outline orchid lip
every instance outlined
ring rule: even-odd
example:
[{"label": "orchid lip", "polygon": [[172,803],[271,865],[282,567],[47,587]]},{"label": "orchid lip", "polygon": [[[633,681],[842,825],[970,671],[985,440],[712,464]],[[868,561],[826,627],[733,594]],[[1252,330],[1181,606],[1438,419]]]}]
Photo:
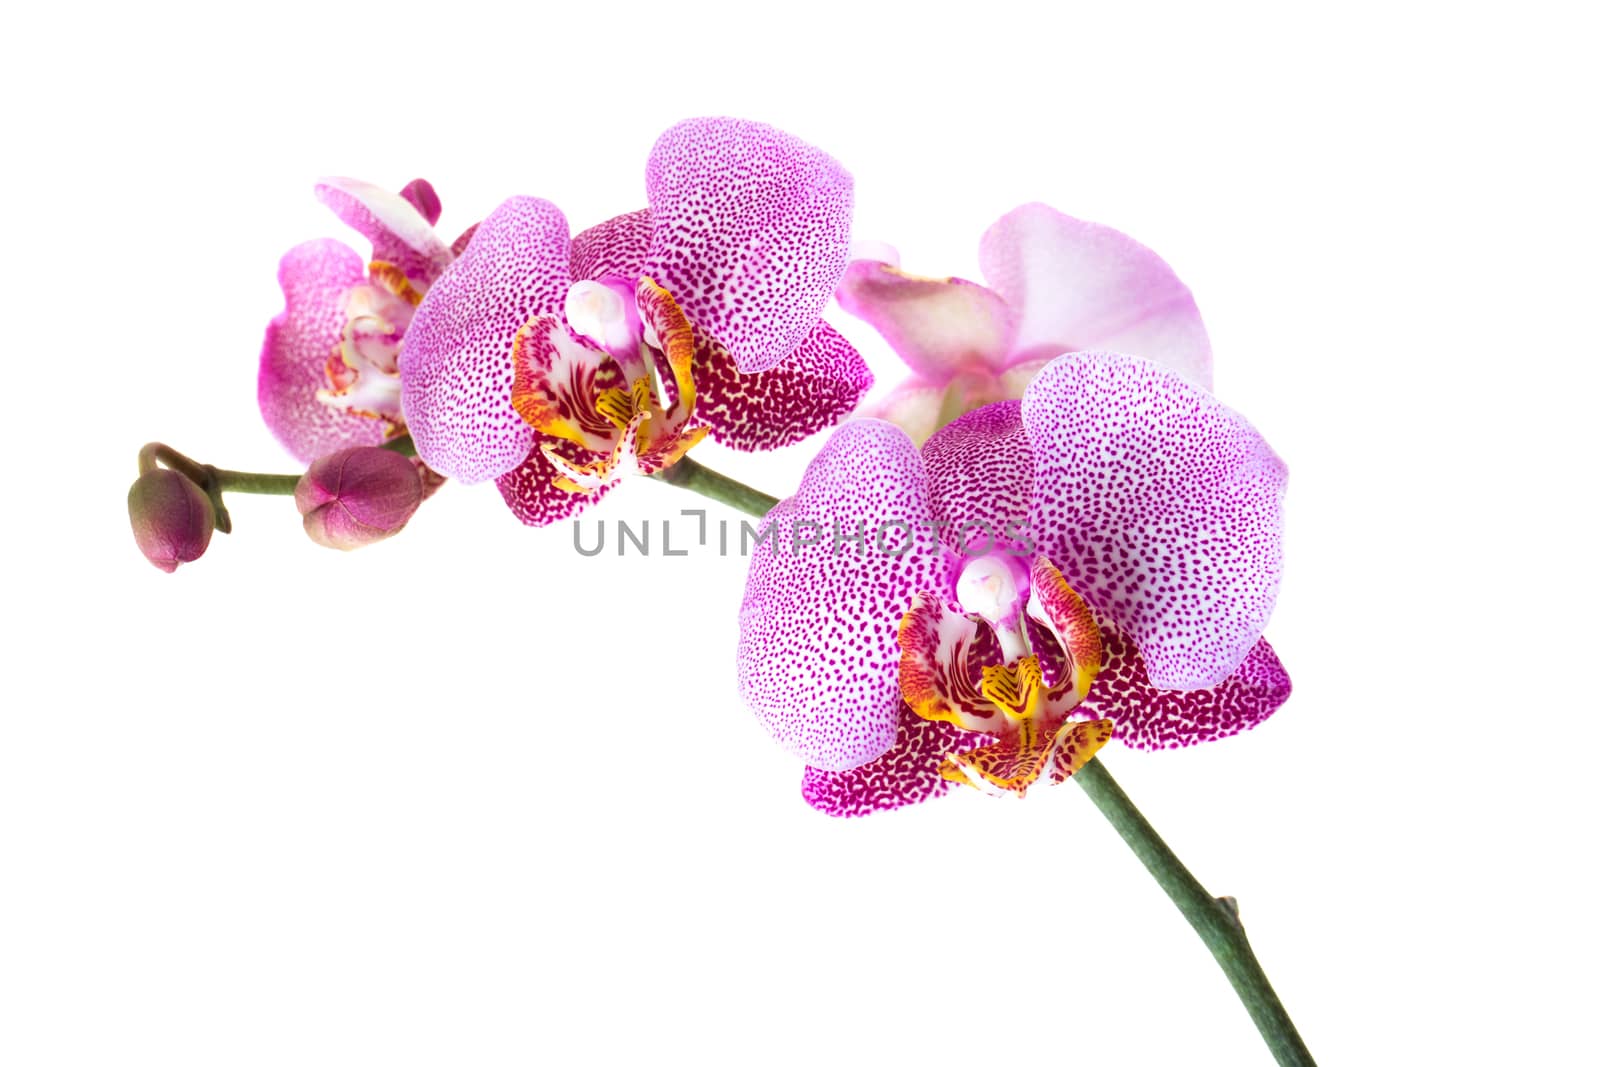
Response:
[{"label": "orchid lip", "polygon": [[[541,448],[556,474],[552,484],[568,492],[589,493],[631,475],[649,475],[672,465],[705,436],[707,428],[689,426],[696,400],[691,366],[695,349],[693,328],[669,293],[645,277],[635,285],[609,277],[576,283],[568,289],[564,316],[543,315],[521,327],[513,344],[513,409],[540,434],[570,442],[595,458],[566,457],[549,441]],[[669,397],[665,378],[668,368],[675,392]]]},{"label": "orchid lip", "polygon": [[[1036,557],[1027,571],[1007,557],[983,556],[966,563],[956,582],[960,613],[929,592],[916,594],[900,625],[902,696],[914,715],[994,737],[987,745],[947,756],[940,769],[945,780],[1020,795],[1043,776],[1058,782],[1072,773],[1110,738],[1111,724],[1103,719],[1092,724],[1075,721],[1074,712],[1083,701],[1102,663],[1102,643],[1097,625],[1085,601],[1067,585],[1057,568],[1044,557]],[[1055,642],[1061,668],[1057,677],[1049,680],[1022,615],[1025,603],[1027,612]],[[983,662],[994,653],[983,649],[986,628],[999,644],[999,661]]]}]

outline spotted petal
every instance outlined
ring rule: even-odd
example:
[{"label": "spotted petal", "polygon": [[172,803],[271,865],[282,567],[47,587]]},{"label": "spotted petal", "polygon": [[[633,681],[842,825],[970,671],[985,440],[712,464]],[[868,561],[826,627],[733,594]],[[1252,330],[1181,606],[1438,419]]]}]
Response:
[{"label": "spotted petal", "polygon": [[[535,447],[522,464],[496,479],[496,484],[506,504],[519,520],[530,526],[544,526],[573,517],[608,493],[613,486],[602,485],[589,492],[573,492],[555,485],[561,475],[545,450]],[[552,451],[570,463],[576,464],[593,458],[591,454],[567,441],[548,441]]]},{"label": "spotted petal", "polygon": [[695,421],[709,427],[715,440],[737,450],[754,451],[785,447],[837,423],[850,413],[874,381],[870,371],[854,347],[828,323],[819,321],[799,347],[778,366],[762,372],[742,374],[731,355],[716,341],[698,331],[693,374],[700,391]]},{"label": "spotted petal", "polygon": [[836,294],[841,308],[871,324],[917,375],[931,382],[946,382],[965,370],[999,371],[1007,365],[1016,328],[1014,312],[999,295],[981,285],[958,278],[926,278],[908,274],[886,263],[859,259],[848,266]]},{"label": "spotted petal", "polygon": [[764,124],[725,118],[685,120],[664,133],[654,145],[645,172],[653,230],[645,272],[674,295],[692,323],[723,343],[744,372],[759,372],[776,366],[800,345],[816,325],[848,262],[853,186],[850,174],[828,155],[786,133]]},{"label": "spotted petal", "polygon": [[571,259],[571,276],[573,280],[593,280],[608,276],[615,276],[633,284],[645,271],[645,260],[649,250],[652,227],[649,209],[641,209],[609,219],[585,230],[572,238]]},{"label": "spotted petal", "polygon": [[480,224],[458,261],[429,289],[408,329],[400,358],[405,415],[420,456],[431,468],[469,485],[515,470],[528,456],[535,431],[513,411],[511,399],[514,376],[511,352],[518,330],[535,316],[560,312],[569,282],[570,245],[565,217],[547,200],[516,196],[504,202]]},{"label": "spotted petal", "polygon": [[361,257],[344,245],[328,238],[304,243],[288,251],[280,262],[278,276],[285,298],[285,308],[267,327],[259,364],[258,401],[263,418],[274,436],[302,463],[351,446],[380,444],[384,438],[384,424],[328,406],[317,398],[317,392],[328,385],[325,373],[328,361],[343,339],[346,320],[345,305],[351,291],[366,280]]},{"label": "spotted petal", "polygon": [[[952,550],[973,549],[972,554],[1011,549],[1020,556],[1031,556],[1033,544],[1028,524],[1033,485],[1034,454],[1023,425],[1020,400],[984,406],[965,415],[936,432],[923,447],[934,514],[943,523],[942,534]],[[987,548],[980,540],[987,537]]]},{"label": "spotted petal", "polygon": [[922,802],[945,794],[953,785],[939,770],[947,757],[990,742],[993,736],[965,731],[949,723],[926,720],[904,711],[899,717],[895,739],[890,749],[875,759],[849,770],[827,771],[808,766],[803,776],[802,795],[811,806],[829,815],[839,817],[858,817]]},{"label": "spotted petal", "polygon": [[738,657],[740,686],[744,699],[779,743],[821,770],[838,771],[860,766],[882,755],[895,740],[900,710],[898,622],[918,590],[949,596],[954,590],[949,565],[926,529],[932,518],[922,459],[908,438],[889,424],[864,419],[839,428],[811,463],[795,495],[775,506],[761,526],[763,541],[753,548],[742,612]]},{"label": "spotted petal", "polygon": [[430,220],[416,204],[432,209],[437,219],[437,196],[426,182],[413,182],[399,195],[370,183],[351,178],[329,177],[321,180],[315,187],[315,194],[345,222],[372,241],[374,259],[394,264],[421,287],[429,286],[452,261],[452,253],[434,231]]},{"label": "spotted petal", "polygon": [[1068,583],[1088,600],[1101,621],[1120,627],[1139,647],[1154,686],[1173,690],[1216,686],[1234,672],[1260,637],[1276,600],[1281,564],[1281,503],[1287,477],[1285,465],[1247,421],[1206,392],[1147,360],[1109,353],[1083,353],[1057,359],[1036,378],[1023,399],[1021,413],[1035,455],[1035,486],[1028,520],[1042,551],[1059,566]]},{"label": "spotted petal", "polygon": [[1112,228],[1076,219],[1038,203],[1021,206],[1001,219],[985,233],[980,245],[980,262],[985,279],[1021,316],[1014,344],[1014,360],[1049,358],[1066,352],[1099,349],[1120,351],[1153,360],[1209,391],[1213,382],[1209,339],[1189,290],[1164,261],[1151,250]]},{"label": "spotted petal", "polygon": [[1289,698],[1292,686],[1287,673],[1267,640],[1259,640],[1232,674],[1215,687],[1183,691],[1156,688],[1150,681],[1137,648],[1129,638],[1114,627],[1102,626],[1103,666],[1078,711],[1107,718],[1115,723],[1116,737],[1125,744],[1142,749],[1176,748],[1225,737],[1258,726]]}]

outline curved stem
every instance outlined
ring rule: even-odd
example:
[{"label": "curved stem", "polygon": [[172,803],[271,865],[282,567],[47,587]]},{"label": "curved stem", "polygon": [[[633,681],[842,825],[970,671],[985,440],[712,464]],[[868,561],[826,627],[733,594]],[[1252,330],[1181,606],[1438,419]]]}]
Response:
[{"label": "curved stem", "polygon": [[177,471],[204,488],[208,477],[206,467],[183,454],[160,442],[151,442],[142,447],[138,455],[138,468],[141,475],[163,466]]},{"label": "curved stem", "polygon": [[686,456],[679,459],[671,466],[652,476],[679,487],[693,491],[756,517],[764,517],[780,500],[712,470]]},{"label": "curved stem", "polygon": [[138,456],[138,468],[141,476],[163,466],[181,474],[201,488],[211,500],[215,517],[215,530],[224,533],[231,533],[231,518],[224,504],[222,494],[228,492],[276,495],[292,495],[301,476],[297,474],[269,474],[228,470],[200,463],[161,442],[151,442],[142,447]]},{"label": "curved stem", "polygon": [[1284,1067],[1314,1067],[1314,1061],[1251,949],[1232,897],[1213,897],[1173,853],[1106,770],[1096,757],[1072,776],[1195,929],[1224,972],[1278,1064]]}]

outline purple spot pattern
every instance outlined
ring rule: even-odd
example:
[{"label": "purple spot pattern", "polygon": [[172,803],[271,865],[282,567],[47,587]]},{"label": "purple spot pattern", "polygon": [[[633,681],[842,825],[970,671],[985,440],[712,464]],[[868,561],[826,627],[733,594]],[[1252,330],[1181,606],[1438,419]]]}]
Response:
[{"label": "purple spot pattern", "polygon": [[[453,258],[450,249],[432,232],[432,221],[417,206],[418,198],[437,209],[438,197],[427,182],[417,178],[398,195],[365,183],[351,181],[350,188],[318,183],[314,188],[315,195],[348,225],[365,236],[372,243],[372,259],[392,263],[421,288],[431,285],[447,267]],[[382,217],[367,200],[375,201],[383,199],[385,210],[401,216],[408,212],[413,215],[410,240]],[[364,190],[365,200],[352,189]]]},{"label": "purple spot pattern", "polygon": [[[575,516],[610,492],[614,485],[606,485],[590,493],[574,493],[558,488],[553,483],[559,473],[540,447],[534,447],[520,466],[496,478],[496,484],[504,501],[516,517],[526,525],[543,526]],[[592,461],[592,455],[571,442],[540,436],[540,445],[549,444],[566,460],[576,465]]]},{"label": "purple spot pattern", "polygon": [[725,345],[744,372],[772,369],[799,346],[817,322],[847,265],[854,184],[849,173],[828,155],[786,133],[764,124],[725,118],[685,120],[663,133],[653,148],[646,169],[647,195],[654,226],[645,272],[672,293],[690,321]]},{"label": "purple spot pattern", "polygon": [[899,716],[894,743],[887,752],[866,764],[844,771],[826,771],[807,766],[802,781],[802,797],[820,812],[837,817],[858,817],[926,801],[945,794],[954,785],[940,775],[939,767],[947,756],[964,752],[994,741],[990,735],[963,730],[950,723],[924,720],[905,709]]},{"label": "purple spot pattern", "polygon": [[652,231],[649,209],[640,209],[613,218],[586,229],[573,238],[571,250],[571,279],[576,280],[595,280],[607,275],[616,275],[634,284],[643,273]]},{"label": "purple spot pattern", "polygon": [[1281,565],[1281,504],[1287,468],[1251,425],[1208,393],[1146,360],[1109,353],[1082,353],[1055,360],[1031,383],[1022,402],[1022,418],[1035,452],[1035,488],[1029,521],[1039,540],[1038,551],[1054,559],[1071,586],[1087,599],[1100,619],[1124,630],[1140,647],[1153,685],[1168,689],[1196,689],[1219,684],[1233,672],[1260,637],[1276,599]]},{"label": "purple spot pattern", "polygon": [[1214,687],[1195,690],[1156,689],[1150,681],[1136,646],[1116,627],[1102,623],[1103,660],[1101,669],[1083,703],[1076,710],[1077,714],[1110,719],[1115,725],[1114,737],[1123,743],[1138,749],[1177,748],[1230,736],[1260,724],[1288,699],[1292,689],[1289,676],[1266,639],[1258,641],[1231,675]]},{"label": "purple spot pattern", "polygon": [[431,287],[416,312],[400,354],[404,412],[420,456],[432,468],[467,485],[497,477],[522,465],[534,443],[535,431],[512,409],[512,345],[519,327],[537,315],[561,312],[569,282],[570,244],[566,219],[551,202],[531,197],[514,197],[501,204],[481,224],[461,256]]},{"label": "purple spot pattern", "polygon": [[798,348],[776,367],[756,373],[742,373],[726,349],[697,328],[697,347],[692,371],[698,393],[693,424],[709,426],[712,438],[732,448],[749,452],[788,446],[837,423],[853,410],[874,381],[871,373],[855,348],[829,324],[819,321]]},{"label": "purple spot pattern", "polygon": [[344,302],[349,289],[365,281],[365,267],[359,255],[337,240],[321,239],[301,243],[282,256],[277,276],[285,297],[285,309],[268,324],[260,358],[258,377],[258,405],[269,430],[297,460],[307,463],[322,455],[353,446],[381,444],[385,426],[378,420],[356,417],[321,402],[315,392],[327,385],[324,370],[328,357],[342,337],[345,320]]},{"label": "purple spot pattern", "polygon": [[[968,542],[975,554],[983,554],[986,536],[995,539],[989,549],[1004,552],[1007,525],[1025,533],[1033,486],[1033,453],[1022,422],[1020,401],[1007,401],[985,406],[968,413],[934,433],[923,446],[934,516],[945,525],[940,534],[950,549],[960,552]],[[1021,552],[1027,548],[1026,542],[1020,537],[1009,542]],[[963,525],[970,523],[964,536]]]},{"label": "purple spot pattern", "polygon": [[[905,434],[887,423],[864,419],[841,427],[812,461],[795,495],[775,506],[761,526],[772,538],[753,548],[742,611],[738,656],[740,692],[779,744],[819,769],[838,771],[860,766],[882,755],[895,742],[902,703],[898,682],[898,627],[915,591],[927,588],[948,595],[954,578],[944,552],[925,538],[912,538],[910,549],[900,558],[876,551],[871,536],[878,523],[897,519],[916,526],[932,520],[922,458]],[[846,535],[861,521],[869,533],[864,553],[849,541],[833,544],[833,523]],[[815,536],[803,521],[816,523],[822,543],[794,550],[793,542]]]}]

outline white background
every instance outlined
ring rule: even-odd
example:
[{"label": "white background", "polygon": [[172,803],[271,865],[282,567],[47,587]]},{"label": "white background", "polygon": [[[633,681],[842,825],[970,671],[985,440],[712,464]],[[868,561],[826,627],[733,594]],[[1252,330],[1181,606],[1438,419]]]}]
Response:
[{"label": "white background", "polygon": [[[350,236],[310,195],[319,173],[437,184],[450,237],[514,192],[555,199],[578,228],[643,204],[642,164],[655,134],[685,115],[731,113],[775,123],[830,151],[857,175],[857,234],[897,243],[910,270],[975,276],[977,236],[1002,212],[1031,199],[1123,229],[1158,250],[1194,289],[1214,340],[1218,395],[1249,415],[1291,465],[1287,582],[1269,633],[1296,680],[1293,701],[1256,733],[1180,753],[1107,752],[1106,764],[1211,890],[1236,895],[1260,958],[1324,1064],[1575,1062],[1593,1056],[1593,538],[1595,218],[1593,34],[1557,7],[1492,15],[1451,7],[1029,7],[989,0],[969,6],[602,4],[262,5],[11,12],[4,37],[5,383],[4,719],[0,727],[0,1057],[7,1064],[995,1063],[1258,1064],[1268,1059],[1213,961],[1083,795],[1067,786],[1009,804],[967,794],[865,822],[826,820],[799,799],[799,771],[739,705],[732,666],[743,565],[733,558],[580,558],[568,528],[522,529],[490,488],[447,487],[396,541],[346,556],[310,544],[285,498],[235,498],[235,533],[171,577],[134,551],[123,507],[138,445],[158,438],[219,466],[292,471],[254,412],[255,360],[283,250],[312,235]],[[777,456],[696,455],[781,495],[793,487],[817,439]],[[599,514],[657,521],[699,501],[656,483],[618,491]],[[833,312],[890,386],[897,363],[875,335]]]}]

